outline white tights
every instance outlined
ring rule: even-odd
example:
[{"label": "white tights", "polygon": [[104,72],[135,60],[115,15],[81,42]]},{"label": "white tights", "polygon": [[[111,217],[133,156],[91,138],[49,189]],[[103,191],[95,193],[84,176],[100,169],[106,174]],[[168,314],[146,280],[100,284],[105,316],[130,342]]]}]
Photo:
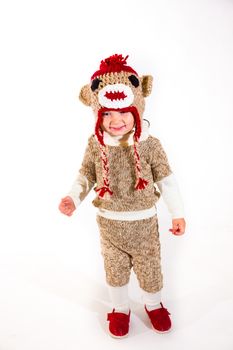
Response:
[{"label": "white tights", "polygon": [[[113,287],[108,285],[108,287],[110,298],[112,305],[116,312],[119,312],[128,313],[130,308],[129,306],[128,289],[128,285],[126,285],[119,287]],[[161,291],[159,291],[154,293],[150,293],[145,291],[141,289],[142,297],[142,301],[149,311],[160,307],[161,297]]]}]

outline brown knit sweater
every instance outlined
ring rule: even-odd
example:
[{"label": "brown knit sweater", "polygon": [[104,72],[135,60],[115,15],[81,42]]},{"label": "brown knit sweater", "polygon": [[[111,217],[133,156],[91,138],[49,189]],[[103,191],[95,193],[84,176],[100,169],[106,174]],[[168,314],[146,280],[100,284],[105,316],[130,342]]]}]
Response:
[{"label": "brown knit sweater", "polygon": [[[99,198],[98,194],[93,201],[93,205],[99,208],[115,211],[135,211],[152,208],[159,198],[160,194],[155,188],[154,183],[166,177],[172,173],[167,157],[159,140],[151,135],[146,140],[140,141],[139,151],[142,170],[142,177],[149,182],[144,190],[135,190],[134,186],[136,181],[134,159],[134,150],[132,145],[123,144],[119,146],[113,146],[107,145],[109,164],[109,177],[110,187],[113,192],[113,194],[109,200]],[[97,187],[103,186],[102,168],[99,145],[94,134],[89,139],[80,171],[94,186],[95,183]]]}]

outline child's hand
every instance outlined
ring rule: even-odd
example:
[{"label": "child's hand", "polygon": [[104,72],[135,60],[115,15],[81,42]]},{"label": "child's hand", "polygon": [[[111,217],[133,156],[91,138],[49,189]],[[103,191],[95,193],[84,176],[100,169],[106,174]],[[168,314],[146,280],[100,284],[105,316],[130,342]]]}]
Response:
[{"label": "child's hand", "polygon": [[59,210],[64,214],[68,216],[71,216],[75,210],[76,208],[74,203],[71,197],[67,196],[63,198],[62,199],[59,206]]},{"label": "child's hand", "polygon": [[184,234],[185,230],[186,223],[184,219],[185,218],[180,218],[176,219],[173,219],[172,222],[172,229],[169,229],[169,231],[173,233],[175,235],[180,235]]}]

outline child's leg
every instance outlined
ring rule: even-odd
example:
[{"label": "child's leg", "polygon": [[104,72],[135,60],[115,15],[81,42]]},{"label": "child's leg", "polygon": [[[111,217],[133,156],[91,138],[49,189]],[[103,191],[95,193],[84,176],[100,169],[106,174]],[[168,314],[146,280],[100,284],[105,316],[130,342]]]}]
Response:
[{"label": "child's leg", "polygon": [[161,270],[161,264],[160,245],[158,229],[158,225],[157,216],[152,217],[144,220],[140,220],[136,229],[138,230],[134,233],[137,238],[134,243],[134,248],[135,248],[132,252],[132,258],[133,268],[139,282],[139,284],[142,290],[148,293],[147,295],[145,292],[144,298],[146,298],[148,304],[151,304],[159,302],[160,294],[156,294],[163,288],[163,278]]},{"label": "child's leg", "polygon": [[101,239],[101,250],[104,260],[104,265],[106,274],[106,278],[109,288],[109,292],[113,308],[112,312],[107,314],[107,319],[109,322],[109,327],[108,325],[110,335],[117,338],[121,338],[127,336],[129,331],[130,315],[127,285],[129,281],[130,273],[132,264],[131,263],[131,257],[122,247],[122,243],[124,246],[124,225],[121,221],[111,220],[98,216],[97,217],[97,222],[99,226]]},{"label": "child's leg", "polygon": [[[133,252],[132,259],[134,270],[139,281],[140,286],[143,290],[143,297],[146,311],[153,327],[156,332],[163,333],[170,331],[171,327],[171,321],[168,310],[164,307],[161,301],[162,278],[161,267],[160,247],[157,216],[155,216],[149,219],[142,220],[138,227],[140,233],[140,238],[137,243],[138,248]],[[135,235],[139,234],[135,231]]]},{"label": "child's leg", "polygon": [[129,307],[128,288],[128,284],[120,287],[113,287],[109,285],[108,284],[108,289],[110,298],[112,305],[116,312],[122,312],[128,314],[129,312]]},{"label": "child's leg", "polygon": [[161,291],[160,291],[153,293],[146,292],[145,290],[141,289],[142,299],[143,304],[146,305],[147,310],[149,310],[150,311],[161,307],[160,302],[161,304]]},{"label": "child's leg", "polygon": [[115,308],[115,311],[128,313],[129,309],[128,292],[128,284],[132,265],[131,260],[131,256],[120,248],[117,246],[123,242],[119,242],[123,239],[119,235],[119,231],[124,231],[124,228],[120,225],[120,221],[118,222],[101,217],[97,217],[97,222],[99,226],[100,231],[101,245],[101,252],[104,259],[104,265],[106,276],[106,280],[108,285],[109,295],[112,303],[112,307]]}]

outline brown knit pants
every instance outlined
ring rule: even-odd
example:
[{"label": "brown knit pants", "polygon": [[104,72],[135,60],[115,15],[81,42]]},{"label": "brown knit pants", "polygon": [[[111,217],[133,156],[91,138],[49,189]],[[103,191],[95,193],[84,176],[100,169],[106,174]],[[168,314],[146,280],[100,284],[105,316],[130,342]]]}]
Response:
[{"label": "brown knit pants", "polygon": [[131,221],[124,221],[108,219],[97,215],[97,222],[100,230],[101,246],[101,252],[103,257],[107,283],[112,286],[123,286],[129,282],[130,274],[132,266],[138,280],[140,287],[147,292],[156,292],[162,289],[163,283],[162,281],[160,247],[157,216],[146,219]]}]

